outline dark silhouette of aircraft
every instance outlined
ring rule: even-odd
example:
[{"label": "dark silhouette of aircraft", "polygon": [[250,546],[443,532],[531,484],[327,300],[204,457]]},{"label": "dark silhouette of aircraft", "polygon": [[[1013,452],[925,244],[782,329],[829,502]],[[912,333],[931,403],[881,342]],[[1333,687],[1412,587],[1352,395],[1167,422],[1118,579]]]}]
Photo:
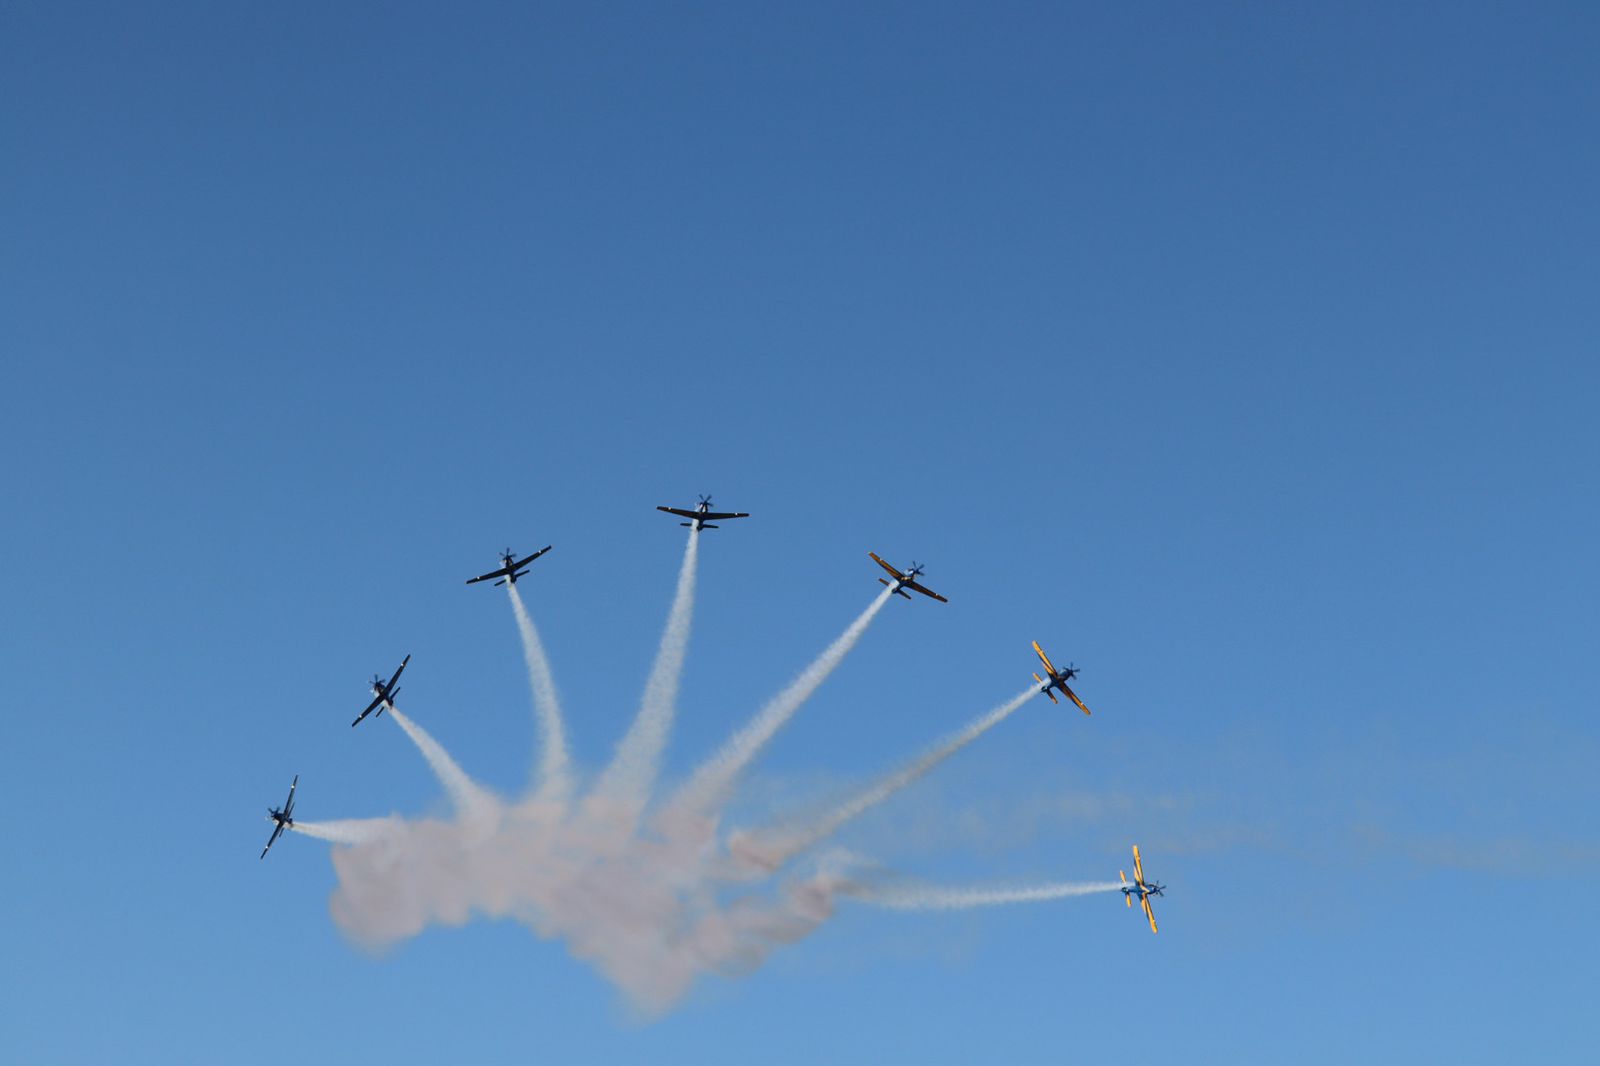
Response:
[{"label": "dark silhouette of aircraft", "polygon": [[1046,695],[1055,703],[1059,702],[1051,689],[1058,689],[1063,693],[1088,716],[1090,710],[1065,682],[1075,677],[1080,671],[1072,665],[1060,670],[1056,669],[1038,642],[1034,640],[1033,647],[1048,673],[1048,680],[1034,673],[1035,680],[1041,682],[1040,692]]},{"label": "dark silhouette of aircraft", "polygon": [[714,512],[710,510],[712,501],[710,495],[701,495],[699,499],[699,505],[693,510],[689,510],[658,505],[656,509],[691,520],[679,524],[688,527],[692,527],[696,532],[706,528],[719,528],[709,522],[749,517],[748,513]]},{"label": "dark silhouette of aircraft", "polygon": [[904,590],[908,588],[938,601],[948,603],[947,599],[918,583],[915,579],[922,575],[924,567],[914,562],[908,572],[902,573],[874,553],[869,551],[870,556],[894,578],[894,582],[882,578],[878,579],[880,583],[890,587],[894,593],[908,599],[912,598]]},{"label": "dark silhouette of aircraft", "polygon": [[1148,920],[1153,933],[1158,932],[1156,921],[1149,901],[1150,897],[1163,895],[1165,887],[1157,883],[1147,882],[1144,877],[1138,845],[1133,845],[1133,851],[1135,870],[1135,881],[1130,885],[1124,871],[1118,871],[1122,881],[1122,890],[1127,906],[1131,909],[1133,897],[1137,894],[1141,906]]},{"label": "dark silhouette of aircraft", "polygon": [[548,546],[519,561],[515,558],[509,546],[501,555],[501,568],[468,580],[464,583],[471,584],[494,578],[502,578],[494,582],[495,587],[509,583],[514,584],[518,578],[525,575],[528,571],[521,569],[550,550],[552,546]]},{"label": "dark silhouette of aircraft", "polygon": [[275,827],[266,845],[261,853],[260,859],[264,857],[284,830],[294,825],[292,817],[295,791],[299,775],[295,775],[288,797],[283,808],[268,808],[269,819],[275,822]]},{"label": "dark silhouette of aircraft", "polygon": [[394,706],[393,699],[400,689],[396,683],[409,661],[409,653],[386,684],[379,675],[374,675],[371,685],[375,698],[352,723],[352,728],[375,710],[381,716],[383,709]]}]

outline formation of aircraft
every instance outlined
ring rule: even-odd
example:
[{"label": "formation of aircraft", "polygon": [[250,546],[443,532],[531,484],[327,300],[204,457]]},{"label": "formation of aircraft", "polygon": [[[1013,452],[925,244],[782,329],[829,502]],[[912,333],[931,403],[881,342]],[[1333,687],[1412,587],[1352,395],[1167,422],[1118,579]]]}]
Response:
[{"label": "formation of aircraft", "polygon": [[467,580],[466,584],[478,583],[493,578],[501,578],[493,583],[497,587],[508,583],[513,584],[528,572],[523,568],[549,551],[552,546],[548,544],[546,547],[521,560],[516,560],[509,546],[501,555],[501,568]]},{"label": "formation of aircraft", "polygon": [[1065,682],[1075,677],[1079,671],[1072,664],[1060,670],[1054,667],[1047,655],[1037,641],[1033,641],[1033,648],[1047,671],[1048,681],[1035,672],[1032,676],[1042,685],[1040,692],[1048,696],[1053,703],[1059,703],[1051,689],[1058,689],[1064,694],[1087,715],[1092,712]]},{"label": "formation of aircraft", "polygon": [[870,556],[885,570],[893,576],[893,582],[883,578],[878,579],[879,583],[891,587],[892,592],[909,600],[911,598],[904,590],[908,588],[940,602],[949,602],[945,597],[918,583],[916,579],[922,575],[924,568],[919,564],[913,562],[909,570],[903,573],[889,564],[875,553],[869,552]]},{"label": "formation of aircraft", "polygon": [[697,507],[691,510],[658,505],[657,510],[689,519],[679,525],[693,528],[696,532],[708,528],[719,528],[710,522],[749,517],[748,513],[724,512],[714,512],[710,510],[712,501],[710,495],[700,495]]},{"label": "formation of aircraft", "polygon": [[276,823],[273,831],[259,858],[264,858],[267,853],[284,830],[293,826],[294,822],[292,816],[295,792],[299,775],[295,775],[287,798],[283,808],[268,808],[268,818]]},{"label": "formation of aircraft", "polygon": [[1138,846],[1134,844],[1132,849],[1135,869],[1135,881],[1130,885],[1124,871],[1118,871],[1122,881],[1122,890],[1128,908],[1133,906],[1133,897],[1137,894],[1141,906],[1148,920],[1153,934],[1158,931],[1149,897],[1163,895],[1164,887],[1160,884],[1146,881],[1142,869],[1142,863]]},{"label": "formation of aircraft", "polygon": [[394,707],[393,699],[399,690],[397,683],[399,678],[409,661],[410,656],[408,653],[387,683],[378,675],[374,675],[371,685],[375,698],[351,724],[352,728],[375,710],[381,716],[384,707]]},{"label": "formation of aircraft", "polygon": [[[1037,640],[1031,643],[1047,674],[1032,674],[1041,693],[1057,704],[1057,690],[1087,715],[1092,712],[1067,683],[1080,673],[1073,664],[1057,669]],[[910,600],[908,589],[945,604],[949,600],[918,582],[925,569],[914,561],[904,573],[873,552],[868,554],[890,577],[877,579],[894,594]],[[1136,895],[1153,931],[1158,931],[1150,899],[1163,894],[1164,886],[1145,879],[1138,845],[1133,845],[1134,881],[1130,883],[1124,872],[1120,871],[1125,902],[1130,909]],[[714,522],[750,517],[746,512],[713,512],[711,496],[702,494],[695,509],[687,509],[658,505],[657,510],[686,519],[680,524],[696,531],[718,528]],[[519,560],[509,547],[500,556],[501,567],[465,581],[468,585],[493,579],[496,586],[512,584],[529,572],[526,568],[553,547],[549,545]],[[371,681],[374,698],[352,723],[352,728],[374,712],[380,716],[385,708],[393,709],[400,677],[410,660],[409,653],[386,682],[376,674]],[[296,774],[283,808],[269,808],[269,819],[274,822],[274,831],[260,854],[263,859],[284,830],[293,827],[294,794],[299,780]]]}]

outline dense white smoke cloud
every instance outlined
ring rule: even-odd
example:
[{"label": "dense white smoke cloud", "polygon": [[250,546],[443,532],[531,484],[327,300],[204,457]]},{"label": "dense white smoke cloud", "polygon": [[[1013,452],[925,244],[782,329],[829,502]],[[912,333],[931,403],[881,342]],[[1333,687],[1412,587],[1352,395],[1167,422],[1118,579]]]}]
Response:
[{"label": "dense white smoke cloud", "polygon": [[456,806],[450,819],[378,819],[295,823],[295,831],[336,843],[332,856],[339,883],[329,904],[334,920],[353,940],[376,949],[415,935],[431,924],[458,925],[478,916],[519,921],[543,939],[557,939],[608,977],[644,1016],[656,1016],[678,1002],[701,974],[746,974],[778,948],[804,937],[830,917],[841,897],[897,908],[942,908],[1052,899],[1107,889],[1102,885],[1054,885],[1009,889],[945,889],[911,886],[840,855],[812,858],[778,879],[773,867],[804,857],[854,817],[905,787],[1015,711],[1033,690],[1001,705],[819,820],[773,833],[738,836],[751,847],[742,852],[718,835],[718,822],[738,776],[859,640],[890,594],[883,592],[825,651],[710,759],[652,820],[642,824],[670,723],[692,610],[697,537],[691,534],[668,624],[639,716],[611,767],[585,797],[549,783],[570,777],[553,685],[519,596],[512,594],[546,746],[560,744],[559,759],[547,752],[528,795],[509,804],[472,781],[424,729],[392,707],[388,712],[415,743]]}]

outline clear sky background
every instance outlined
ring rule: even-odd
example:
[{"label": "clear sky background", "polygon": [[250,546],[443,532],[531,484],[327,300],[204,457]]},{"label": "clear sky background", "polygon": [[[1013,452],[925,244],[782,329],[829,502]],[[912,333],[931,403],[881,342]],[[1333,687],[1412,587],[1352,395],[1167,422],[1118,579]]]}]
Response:
[{"label": "clear sky background", "polygon": [[[0,1058],[20,1062],[1058,1062],[1132,1055],[1144,1061],[1520,1061],[1594,1053],[1600,857],[1596,656],[1600,21],[1590,4],[805,4],[641,5],[9,4],[0,16],[0,749],[6,764]],[[292,774],[304,819],[437,812],[442,790],[389,719],[348,728],[370,675],[413,653],[402,704],[489,787],[516,791],[532,758],[533,727],[513,621],[499,592],[461,586],[503,547],[556,546],[522,585],[546,637],[580,759],[597,767],[631,718],[670,598],[683,532],[651,508],[706,493],[755,517],[705,537],[696,623],[667,773],[678,779],[852,619],[878,589],[867,551],[920,561],[951,604],[895,603],[763,760],[740,799],[747,811],[834,798],[1022,687],[1036,640],[1078,665],[1091,719],[1038,701],[841,839],[906,874],[958,884],[1114,877],[1135,840],[1167,890],[1157,937],[1113,895],[960,914],[900,914],[845,901],[836,918],[747,978],[705,980],[673,1015],[640,1025],[596,972],[511,922],[431,930],[376,959],[346,942],[329,915],[329,846],[297,835],[255,858]]]}]

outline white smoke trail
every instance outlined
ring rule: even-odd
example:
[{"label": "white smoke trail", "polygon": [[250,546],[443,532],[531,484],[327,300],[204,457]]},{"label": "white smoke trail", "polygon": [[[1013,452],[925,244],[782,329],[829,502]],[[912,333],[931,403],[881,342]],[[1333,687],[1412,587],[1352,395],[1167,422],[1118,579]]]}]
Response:
[{"label": "white smoke trail", "polygon": [[404,822],[395,815],[383,818],[338,820],[319,822],[309,822],[297,821],[288,827],[291,831],[338,844],[353,845],[371,842],[383,836],[397,834],[404,831]]},{"label": "white smoke trail", "polygon": [[492,797],[469,777],[443,748],[428,733],[393,706],[388,705],[388,712],[416,745],[447,792],[458,811],[467,817],[480,816],[489,812],[497,805]]},{"label": "white smoke trail", "polygon": [[640,709],[628,732],[619,744],[614,758],[593,789],[593,801],[630,819],[644,808],[654,784],[675,713],[677,693],[691,628],[699,541],[699,533],[691,527],[677,583],[675,595],[655,660],[646,683]]},{"label": "white smoke trail", "polygon": [[741,772],[759,753],[765,745],[827,678],[856,644],[893,593],[892,587],[886,587],[860,616],[787,687],[764,706],[755,717],[703,765],[670,801],[662,817],[667,822],[703,814],[712,807],[719,805]]},{"label": "white smoke trail", "polygon": [[865,902],[888,908],[907,910],[951,910],[1033,902],[1044,902],[1079,896],[1121,890],[1121,882],[1054,883],[1028,887],[960,888],[943,888],[934,886],[872,887],[854,886],[850,893]]},{"label": "white smoke trail", "polygon": [[[1119,883],[959,889],[918,886],[873,869],[862,881],[863,861],[842,852],[820,856],[809,878],[768,881],[756,865],[731,855],[716,823],[739,775],[855,645],[891,595],[887,589],[812,664],[766,705],[678,792],[662,817],[676,809],[682,820],[657,824],[667,832],[637,832],[637,814],[648,801],[672,719],[692,611],[697,539],[691,536],[667,626],[637,719],[604,780],[578,812],[543,790],[558,777],[553,752],[560,752],[560,775],[570,774],[559,710],[549,673],[530,620],[524,630],[524,651],[547,746],[533,790],[511,807],[472,780],[428,733],[392,707],[388,710],[422,753],[456,806],[450,818],[382,819],[298,823],[294,830],[342,845],[330,850],[338,882],[329,904],[334,921],[354,941],[377,948],[417,934],[431,924],[460,925],[478,916],[519,921],[542,939],[560,939],[574,956],[596,967],[647,1017],[669,1010],[703,974],[741,975],[760,965],[773,950],[806,936],[831,916],[840,898],[905,909],[948,909],[1060,898],[1121,887]],[[1017,709],[1007,704],[976,721],[812,825],[790,822],[812,843],[919,777]],[[620,795],[623,807],[590,806]]]},{"label": "white smoke trail", "polygon": [[729,841],[729,849],[738,857],[750,860],[766,868],[774,869],[806,849],[831,836],[850,821],[921,778],[941,763],[1013,714],[1037,693],[1037,686],[1030,686],[1005,703],[993,709],[937,743],[924,754],[809,824],[787,828],[736,835]]},{"label": "white smoke trail", "polygon": [[571,791],[570,767],[561,709],[552,673],[537,630],[514,583],[507,582],[507,588],[519,628],[528,675],[538,720],[542,755],[536,779],[536,794],[553,799],[562,799]]}]

